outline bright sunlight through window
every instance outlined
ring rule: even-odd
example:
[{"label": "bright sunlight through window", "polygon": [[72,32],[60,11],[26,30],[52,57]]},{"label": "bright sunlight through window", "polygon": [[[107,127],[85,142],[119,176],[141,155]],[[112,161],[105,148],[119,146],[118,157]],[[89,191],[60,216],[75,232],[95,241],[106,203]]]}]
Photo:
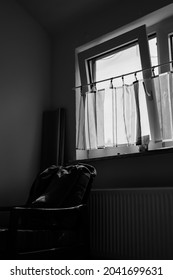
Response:
[{"label": "bright sunlight through window", "polygon": [[[96,81],[108,79],[111,77],[120,76],[128,73],[137,71],[142,69],[139,51],[139,47],[137,43],[124,48],[119,50],[111,54],[103,56],[95,60],[95,68],[96,70],[95,75]],[[105,142],[107,146],[111,145],[111,140],[110,142],[111,137],[110,133],[111,133],[110,127],[112,118],[111,117],[111,100],[109,100],[109,96],[106,96],[104,107],[104,123],[106,124],[104,129],[105,131],[104,136],[105,134]],[[150,131],[149,124],[147,108],[145,97],[146,96],[142,95],[138,98],[141,98],[141,104],[143,104],[142,109],[141,107],[143,119],[142,130],[142,135],[150,135]],[[151,37],[149,40],[149,45],[151,61],[151,65],[154,66],[158,64],[157,41],[156,37]],[[135,81],[136,77],[138,80],[142,79],[142,72],[138,72],[135,78],[135,74],[131,75],[124,76],[124,81],[120,78],[112,80],[114,87],[118,87],[122,86],[123,82],[129,85]],[[110,88],[110,80],[98,83],[97,84],[97,89]],[[127,144],[126,140],[122,138],[119,139],[119,144]],[[155,75],[159,74],[157,68],[155,68]]]}]

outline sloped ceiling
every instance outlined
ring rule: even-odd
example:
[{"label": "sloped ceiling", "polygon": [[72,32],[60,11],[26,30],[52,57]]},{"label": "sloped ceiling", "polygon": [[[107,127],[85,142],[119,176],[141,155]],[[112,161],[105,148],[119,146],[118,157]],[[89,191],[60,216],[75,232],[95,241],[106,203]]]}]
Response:
[{"label": "sloped ceiling", "polygon": [[128,15],[128,18],[131,13],[137,17],[143,16],[143,15],[158,9],[171,3],[172,3],[172,0],[157,0],[159,1],[151,0],[140,1],[132,0],[131,1],[125,0],[13,0],[17,2],[25,9],[44,27],[50,32],[57,32],[58,30],[62,30],[62,28],[67,27],[80,19],[88,21],[94,16],[99,13],[103,15],[107,9],[110,18],[112,16],[121,20],[122,17]]},{"label": "sloped ceiling", "polygon": [[112,3],[119,2],[119,0],[16,0],[19,4],[25,8],[32,16],[50,32],[60,29],[63,25],[67,25],[75,20],[79,17],[88,17],[88,21],[91,14],[100,10],[103,10],[105,6],[109,5]]}]

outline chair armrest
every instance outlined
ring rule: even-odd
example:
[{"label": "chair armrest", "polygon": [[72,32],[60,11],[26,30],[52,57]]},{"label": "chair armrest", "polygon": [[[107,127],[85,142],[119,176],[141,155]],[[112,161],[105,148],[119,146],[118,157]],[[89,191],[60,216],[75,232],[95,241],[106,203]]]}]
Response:
[{"label": "chair armrest", "polygon": [[6,211],[11,211],[13,208],[18,207],[26,207],[22,205],[20,206],[0,206],[0,211],[3,211],[1,212]]},{"label": "chair armrest", "polygon": [[42,211],[56,211],[60,212],[69,211],[75,211],[80,209],[86,205],[84,204],[80,204],[80,205],[69,207],[62,207],[64,208],[57,207],[59,208],[53,207],[37,207],[33,206],[35,207],[25,206],[15,206],[11,207],[11,209],[17,211],[15,210],[20,211],[31,211],[35,212]]},{"label": "chair armrest", "polygon": [[25,228],[32,229],[67,229],[71,228],[76,225],[78,221],[86,206],[85,204],[82,204],[74,207],[58,208],[54,208],[38,207],[40,208],[26,206],[18,207],[11,207],[10,228],[13,229],[27,229]]},{"label": "chair armrest", "polygon": [[12,207],[10,206],[3,206],[5,207],[1,206],[0,207],[0,211],[4,212],[5,211],[11,211]]}]

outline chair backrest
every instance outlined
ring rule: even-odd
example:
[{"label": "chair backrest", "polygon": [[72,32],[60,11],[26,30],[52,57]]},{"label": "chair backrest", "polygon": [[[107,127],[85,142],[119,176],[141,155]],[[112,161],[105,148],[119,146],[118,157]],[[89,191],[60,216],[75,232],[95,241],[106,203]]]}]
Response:
[{"label": "chair backrest", "polygon": [[96,175],[96,170],[93,166],[86,164],[79,163],[75,165],[69,165],[65,167],[61,166],[51,166],[37,176],[32,186],[27,203],[27,205],[37,206],[41,207],[45,206],[52,207],[70,207],[78,205],[87,202],[92,184],[93,179]]}]

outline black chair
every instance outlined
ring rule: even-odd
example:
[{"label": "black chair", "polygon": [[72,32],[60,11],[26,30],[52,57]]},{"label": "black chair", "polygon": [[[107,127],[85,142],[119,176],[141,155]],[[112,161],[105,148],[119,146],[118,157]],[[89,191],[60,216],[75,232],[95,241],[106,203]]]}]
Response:
[{"label": "black chair", "polygon": [[1,229],[1,234],[4,234],[7,243],[7,247],[4,251],[1,258],[6,259],[89,259],[89,230],[87,214],[87,202],[94,177],[96,176],[96,171],[93,166],[85,164],[77,164],[64,167],[60,166],[51,166],[42,173],[38,175],[31,188],[28,200],[25,206],[13,207],[4,210],[10,210],[9,228],[6,230]]}]

